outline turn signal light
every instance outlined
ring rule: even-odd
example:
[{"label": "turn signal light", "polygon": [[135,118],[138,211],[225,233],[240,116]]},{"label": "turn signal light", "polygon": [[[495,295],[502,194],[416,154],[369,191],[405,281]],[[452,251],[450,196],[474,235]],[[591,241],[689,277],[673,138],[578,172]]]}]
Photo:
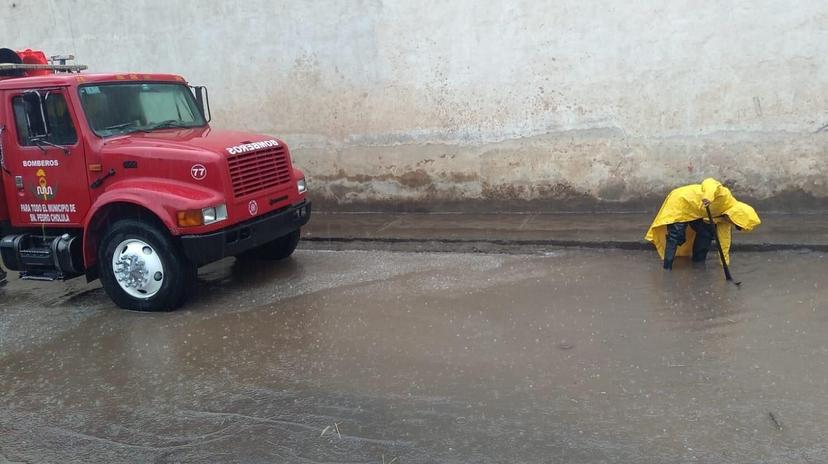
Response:
[{"label": "turn signal light", "polygon": [[181,227],[188,227],[199,226],[204,225],[204,220],[202,210],[198,209],[199,210],[192,210],[180,211],[177,213],[178,225]]}]

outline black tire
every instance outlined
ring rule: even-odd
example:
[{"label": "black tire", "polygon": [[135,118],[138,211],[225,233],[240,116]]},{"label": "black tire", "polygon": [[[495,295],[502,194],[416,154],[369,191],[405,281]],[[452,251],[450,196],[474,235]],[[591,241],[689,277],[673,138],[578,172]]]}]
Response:
[{"label": "black tire", "polygon": [[297,229],[291,233],[260,246],[244,253],[240,258],[248,260],[267,260],[272,261],[285,259],[291,256],[297,247],[300,240],[301,230]]},{"label": "black tire", "polygon": [[[98,249],[98,262],[100,279],[107,294],[118,306],[124,309],[139,311],[169,311],[181,306],[190,294],[195,285],[197,270],[196,266],[188,261],[177,244],[167,231],[152,223],[129,219],[116,221],[105,233]],[[132,295],[124,289],[115,274],[113,259],[116,248],[131,240],[135,243],[144,243],[156,257],[163,267],[161,273],[160,286],[153,295],[141,298]],[[120,253],[125,251],[127,247],[123,247]]]}]

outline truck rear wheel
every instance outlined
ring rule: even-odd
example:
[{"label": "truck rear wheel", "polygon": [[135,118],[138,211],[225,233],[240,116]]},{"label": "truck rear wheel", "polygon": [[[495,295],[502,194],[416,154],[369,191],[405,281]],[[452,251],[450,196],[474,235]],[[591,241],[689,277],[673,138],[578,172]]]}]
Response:
[{"label": "truck rear wheel", "polygon": [[291,256],[297,247],[300,239],[301,229],[297,230],[251,250],[243,254],[240,258],[247,259],[280,260],[285,259]]},{"label": "truck rear wheel", "polygon": [[189,262],[167,232],[150,223],[134,220],[121,220],[114,223],[105,234],[98,252],[98,265],[100,269],[100,279],[107,294],[121,308],[139,311],[166,311],[174,309],[182,304],[195,284],[197,272],[196,266]]}]

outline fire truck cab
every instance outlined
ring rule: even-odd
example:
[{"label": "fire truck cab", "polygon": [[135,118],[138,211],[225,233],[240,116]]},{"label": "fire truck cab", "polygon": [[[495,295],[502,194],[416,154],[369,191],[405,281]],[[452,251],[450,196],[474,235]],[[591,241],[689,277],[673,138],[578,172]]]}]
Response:
[{"label": "fire truck cab", "polygon": [[292,165],[289,149],[283,141],[266,135],[211,129],[207,89],[190,86],[180,75],[133,73],[83,74],[84,66],[66,64],[72,57],[55,57],[48,61],[42,52],[0,50],[0,253],[4,266],[24,279],[65,280],[85,275],[89,282],[99,277],[108,296],[121,308],[148,311],[171,310],[183,304],[195,285],[197,267],[232,255],[277,260],[290,256],[298,244],[301,227],[308,222],[311,211],[303,173]]}]

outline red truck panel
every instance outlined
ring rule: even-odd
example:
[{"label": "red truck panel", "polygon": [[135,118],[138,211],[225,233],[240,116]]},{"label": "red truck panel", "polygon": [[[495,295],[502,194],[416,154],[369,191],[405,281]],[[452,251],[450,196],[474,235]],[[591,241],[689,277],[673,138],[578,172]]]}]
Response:
[{"label": "red truck panel", "polygon": [[7,206],[6,196],[5,192],[5,188],[2,177],[0,177],[0,221],[5,221],[9,220],[9,214]]}]

